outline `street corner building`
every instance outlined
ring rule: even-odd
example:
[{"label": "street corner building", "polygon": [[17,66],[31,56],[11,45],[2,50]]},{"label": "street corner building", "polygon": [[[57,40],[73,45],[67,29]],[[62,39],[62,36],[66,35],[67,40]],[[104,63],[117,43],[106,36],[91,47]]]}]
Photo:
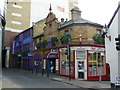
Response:
[{"label": "street corner building", "polygon": [[[65,34],[61,37],[60,41],[61,39],[62,46],[59,47],[59,75],[72,78],[74,79],[85,80],[99,80],[100,78],[103,80],[108,80],[109,78],[109,69],[105,59],[105,51],[104,40],[100,35],[103,31],[103,26],[99,24],[81,18],[81,10],[80,12],[79,8],[76,7],[71,10],[72,18],[71,20],[64,23],[59,26],[59,32]],[[66,47],[69,43],[70,47],[70,60],[68,60],[67,56],[65,53],[67,49]],[[101,37],[101,41],[100,39]]]},{"label": "street corner building", "polygon": [[[70,47],[71,51],[70,49],[70,61],[67,58],[65,54],[66,50],[66,47],[60,47],[59,52],[59,75],[67,77],[69,77],[69,67],[71,72],[70,75],[70,76],[72,79],[85,80],[99,80],[99,79],[101,75],[102,80],[107,80],[109,79],[108,74],[108,67],[106,66],[105,55],[105,47],[100,45],[90,44],[84,44],[78,45],[80,44],[72,45],[71,43]],[[70,67],[69,66],[69,62],[70,63]]]}]

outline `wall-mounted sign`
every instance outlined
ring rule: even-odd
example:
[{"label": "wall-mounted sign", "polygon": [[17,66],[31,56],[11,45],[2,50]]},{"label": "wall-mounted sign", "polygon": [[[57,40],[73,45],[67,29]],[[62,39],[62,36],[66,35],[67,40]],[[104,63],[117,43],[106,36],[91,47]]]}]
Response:
[{"label": "wall-mounted sign", "polygon": [[59,58],[57,56],[58,50],[52,49],[51,48],[51,52],[47,55],[47,58]]},{"label": "wall-mounted sign", "polygon": [[32,56],[32,53],[28,53],[28,56]]},{"label": "wall-mounted sign", "polygon": [[19,54],[18,53],[18,57],[21,57],[23,55]]},{"label": "wall-mounted sign", "polygon": [[50,53],[58,53],[58,50],[53,49],[52,48]]},{"label": "wall-mounted sign", "polygon": [[116,75],[116,80],[115,85],[120,86],[120,75]]},{"label": "wall-mounted sign", "polygon": [[87,50],[96,51],[94,52],[101,51],[105,51],[105,48],[92,47],[91,47],[85,46],[87,47],[71,47],[71,50],[83,51]]}]

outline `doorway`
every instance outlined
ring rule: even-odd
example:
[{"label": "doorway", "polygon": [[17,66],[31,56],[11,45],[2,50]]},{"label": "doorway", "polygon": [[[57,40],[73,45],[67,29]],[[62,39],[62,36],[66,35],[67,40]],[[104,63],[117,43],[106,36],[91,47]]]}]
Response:
[{"label": "doorway", "polygon": [[52,58],[53,59],[48,59],[48,71],[51,73],[56,73],[56,59]]},{"label": "doorway", "polygon": [[78,79],[80,80],[84,80],[84,73],[85,69],[83,68],[85,68],[84,64],[84,60],[78,60]]}]

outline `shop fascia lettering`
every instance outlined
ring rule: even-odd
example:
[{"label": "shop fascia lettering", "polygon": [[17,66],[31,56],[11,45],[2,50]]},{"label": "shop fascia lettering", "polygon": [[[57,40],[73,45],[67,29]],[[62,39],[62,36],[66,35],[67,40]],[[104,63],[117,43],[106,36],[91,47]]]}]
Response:
[{"label": "shop fascia lettering", "polygon": [[105,48],[92,47],[71,47],[71,50],[82,51],[89,50],[97,52],[98,51],[105,51]]}]

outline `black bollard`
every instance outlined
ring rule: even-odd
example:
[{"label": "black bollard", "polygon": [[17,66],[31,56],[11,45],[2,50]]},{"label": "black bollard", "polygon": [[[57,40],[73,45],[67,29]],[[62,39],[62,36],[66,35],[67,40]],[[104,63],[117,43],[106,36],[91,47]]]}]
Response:
[{"label": "black bollard", "polygon": [[42,69],[42,77],[44,74],[44,69]]}]

